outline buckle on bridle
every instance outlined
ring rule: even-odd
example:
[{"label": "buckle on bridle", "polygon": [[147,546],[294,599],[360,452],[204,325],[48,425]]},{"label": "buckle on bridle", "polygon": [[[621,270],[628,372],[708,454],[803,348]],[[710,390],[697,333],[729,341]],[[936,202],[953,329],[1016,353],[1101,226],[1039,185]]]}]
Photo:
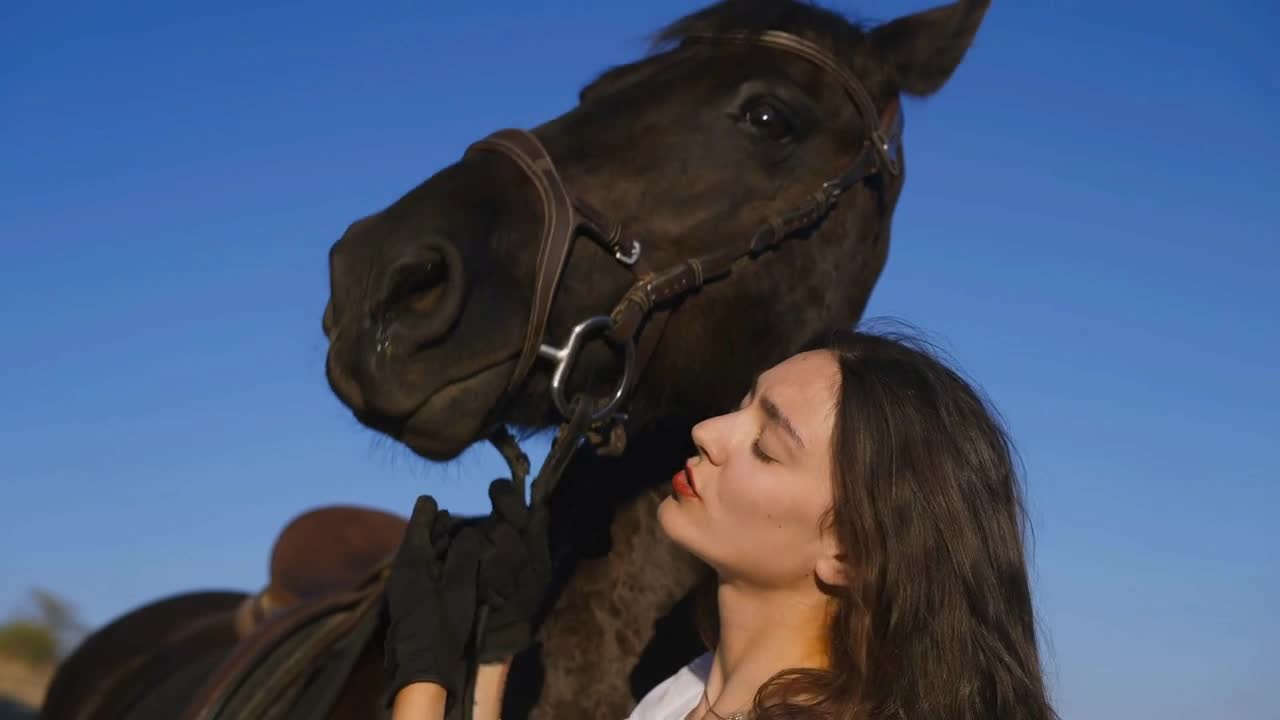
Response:
[{"label": "buckle on bridle", "polygon": [[[594,335],[606,335],[607,331],[613,328],[613,320],[607,316],[594,316],[579,323],[571,330],[568,339],[562,348],[542,343],[538,351],[538,356],[556,363],[551,379],[550,393],[554,404],[564,418],[572,419],[572,407],[566,395],[569,376],[584,343]],[[628,338],[621,343],[625,354],[624,369],[613,394],[602,406],[592,411],[590,418],[592,424],[611,418],[623,399],[633,379],[635,360],[635,347],[633,339]]]},{"label": "buckle on bridle", "polygon": [[871,139],[875,146],[881,162],[888,173],[895,176],[900,173],[901,165],[901,140],[900,127],[896,122],[893,131],[888,135],[882,130],[877,130],[872,133]]},{"label": "buckle on bridle", "polygon": [[820,191],[820,195],[825,196],[829,201],[833,201],[845,192],[846,188],[841,185],[841,177],[824,182],[821,186]]},{"label": "buckle on bridle", "polygon": [[639,241],[633,240],[631,242],[632,248],[630,253],[624,254],[620,245],[613,255],[618,261],[627,266],[632,266],[639,260],[641,253],[641,245]]}]

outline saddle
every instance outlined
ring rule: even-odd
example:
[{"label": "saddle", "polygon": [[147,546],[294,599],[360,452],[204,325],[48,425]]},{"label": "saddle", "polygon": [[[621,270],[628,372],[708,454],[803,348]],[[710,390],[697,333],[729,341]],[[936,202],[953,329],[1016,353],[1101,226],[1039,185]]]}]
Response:
[{"label": "saddle", "polygon": [[382,600],[391,561],[403,536],[407,520],[394,514],[355,506],[327,506],[308,511],[290,521],[273,544],[269,566],[269,581],[262,591],[246,599],[237,613],[236,626],[239,641],[187,708],[182,720],[276,720],[324,717],[383,621]]},{"label": "saddle", "polygon": [[272,547],[269,564],[269,582],[262,590],[246,599],[237,612],[236,629],[239,636],[245,638],[270,617],[304,602],[317,600],[356,588],[385,561],[393,556],[400,543],[407,521],[398,515],[360,506],[336,505],[317,508],[297,516],[286,525]]},{"label": "saddle", "polygon": [[[237,614],[239,641],[182,715],[180,720],[317,720],[328,716],[375,636],[385,629],[384,592],[393,560],[401,542],[408,520],[390,513],[353,506],[329,506],[308,511],[288,523],[272,548],[269,581],[264,590],[245,600]],[[532,502],[543,502],[564,471],[589,424],[591,403],[574,401],[571,421],[562,425],[531,489]],[[508,463],[517,486],[523,488],[530,463],[506,428],[489,438]],[[360,718],[381,713],[382,708],[359,708]],[[380,676],[360,675],[364,683],[382,682]]]}]

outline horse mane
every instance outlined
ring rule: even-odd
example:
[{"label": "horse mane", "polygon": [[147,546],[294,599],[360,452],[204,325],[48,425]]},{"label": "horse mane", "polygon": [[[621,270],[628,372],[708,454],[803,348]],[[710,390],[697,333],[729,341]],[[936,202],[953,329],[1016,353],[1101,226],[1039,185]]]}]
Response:
[{"label": "horse mane", "polygon": [[650,51],[661,51],[679,43],[691,36],[735,32],[759,33],[770,30],[782,31],[799,36],[816,43],[841,58],[849,58],[861,47],[867,32],[867,23],[811,3],[794,0],[724,0],[678,19],[658,31],[650,42]]},{"label": "horse mane", "polygon": [[606,69],[580,91],[580,98],[633,81],[644,75],[645,69],[656,70],[649,62],[656,56],[673,48],[692,36],[736,32],[758,33],[770,30],[783,31],[815,42],[856,71],[858,51],[863,47],[869,24],[813,4],[796,0],[722,0],[717,3],[678,19],[660,29],[649,38],[647,58]]}]

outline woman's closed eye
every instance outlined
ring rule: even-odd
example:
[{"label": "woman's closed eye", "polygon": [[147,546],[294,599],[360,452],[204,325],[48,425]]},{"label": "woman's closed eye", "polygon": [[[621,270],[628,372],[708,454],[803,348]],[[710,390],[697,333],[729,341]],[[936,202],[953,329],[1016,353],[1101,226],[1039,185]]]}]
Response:
[{"label": "woman's closed eye", "polygon": [[752,451],[756,458],[765,463],[772,463],[777,461],[774,458],[768,455],[763,449],[761,443],[761,438],[758,436],[753,442],[751,447]]}]

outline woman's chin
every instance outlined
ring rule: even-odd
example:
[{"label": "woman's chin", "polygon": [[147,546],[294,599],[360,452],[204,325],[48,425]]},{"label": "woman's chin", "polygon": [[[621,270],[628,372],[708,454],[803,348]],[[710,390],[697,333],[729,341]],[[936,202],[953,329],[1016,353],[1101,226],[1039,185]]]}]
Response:
[{"label": "woman's chin", "polygon": [[674,496],[669,496],[660,501],[657,511],[657,518],[664,533],[670,538],[674,540],[671,529],[671,525],[674,519],[672,516],[679,512],[678,502]]},{"label": "woman's chin", "polygon": [[696,556],[701,557],[702,553],[698,552],[697,534],[697,527],[676,497],[671,496],[662,500],[658,506],[657,513],[659,524],[665,535],[676,545]]}]

